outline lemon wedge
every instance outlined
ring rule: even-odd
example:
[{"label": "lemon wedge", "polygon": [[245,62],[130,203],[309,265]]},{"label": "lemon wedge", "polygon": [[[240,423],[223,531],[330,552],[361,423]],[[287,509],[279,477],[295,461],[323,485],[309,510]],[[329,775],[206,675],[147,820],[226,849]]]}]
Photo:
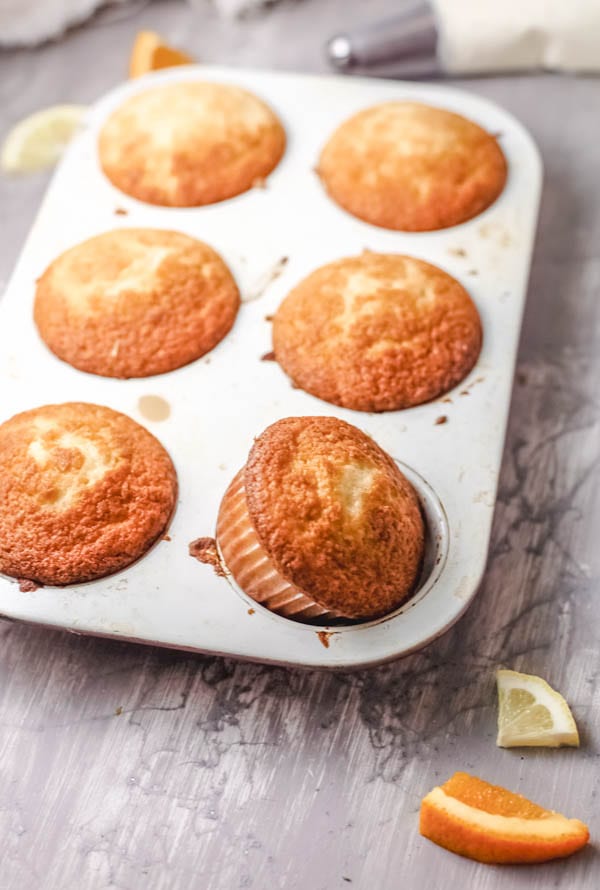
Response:
[{"label": "lemon wedge", "polygon": [[579,747],[579,736],[573,716],[565,699],[542,678],[509,670],[499,669],[496,673],[499,700],[497,745],[501,747],[534,746],[548,747],[569,746]]},{"label": "lemon wedge", "polygon": [[10,131],[3,144],[0,156],[0,166],[5,173],[26,173],[50,167],[56,163],[80,125],[87,107],[78,105],[57,105],[39,111],[22,120]]}]

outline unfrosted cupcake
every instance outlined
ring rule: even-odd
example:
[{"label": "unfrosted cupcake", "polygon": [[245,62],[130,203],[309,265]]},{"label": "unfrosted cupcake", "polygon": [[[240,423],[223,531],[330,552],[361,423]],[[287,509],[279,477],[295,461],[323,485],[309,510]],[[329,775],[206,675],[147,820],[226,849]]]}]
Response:
[{"label": "unfrosted cupcake", "polygon": [[252,598],[278,614],[299,620],[322,621],[339,618],[366,620],[385,615],[400,605],[414,590],[423,560],[425,529],[416,493],[392,459],[371,438],[353,426],[332,417],[296,417],[277,421],[256,439],[244,468],[235,476],[222,501],[217,524],[217,540],[224,563],[242,589]]},{"label": "unfrosted cupcake", "polygon": [[167,372],[195,360],[214,348],[232,327],[240,304],[238,288],[228,268],[220,256],[208,245],[180,232],[140,228],[111,230],[68,249],[53,261],[38,281],[34,307],[34,318],[42,339],[57,356],[78,369],[103,376],[126,378],[147,376]]},{"label": "unfrosted cupcake", "polygon": [[102,128],[99,139],[99,158],[102,169],[113,185],[127,194],[147,203],[171,206],[197,206],[215,203],[237,195],[263,182],[280,161],[285,148],[285,132],[277,116],[262,100],[252,93],[234,85],[197,81],[187,81],[156,86],[130,97],[112,113]]},{"label": "unfrosted cupcake", "polygon": [[359,256],[342,259],[317,269],[294,288],[279,307],[273,322],[273,346],[276,359],[295,385],[324,400],[348,408],[365,411],[384,411],[408,408],[433,399],[447,392],[466,376],[476,363],[482,345],[482,328],[477,308],[462,285],[442,270],[421,260],[405,256],[365,252]]},{"label": "unfrosted cupcake", "polygon": [[155,437],[128,417],[105,407],[84,403],[65,403],[37,408],[17,415],[0,425],[0,573],[45,584],[62,585],[92,580],[124,568],[142,555],[163,532],[174,510],[177,492],[177,476],[170,457]]},{"label": "unfrosted cupcake", "polygon": [[446,110],[412,102],[394,101],[367,108],[344,122],[330,138],[321,154],[317,170],[328,193],[345,210],[365,221],[384,228],[408,231],[424,231],[441,229],[464,222],[480,213],[493,203],[503,190],[507,175],[507,163],[495,137],[470,120]]}]

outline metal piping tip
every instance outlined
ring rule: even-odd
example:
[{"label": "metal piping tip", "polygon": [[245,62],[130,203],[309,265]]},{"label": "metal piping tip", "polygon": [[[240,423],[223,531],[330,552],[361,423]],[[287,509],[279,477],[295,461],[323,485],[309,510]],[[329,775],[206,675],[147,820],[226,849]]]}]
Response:
[{"label": "metal piping tip", "polygon": [[365,73],[396,73],[396,76],[428,76],[441,73],[437,56],[438,28],[433,10],[428,0],[414,0],[393,18],[367,24],[352,31],[335,34],[327,42],[325,48],[327,59],[334,68],[341,71],[361,71]]},{"label": "metal piping tip", "polygon": [[326,45],[326,53],[331,64],[338,69],[346,69],[350,67],[352,63],[352,48],[350,38],[345,34],[339,34],[331,38]]}]

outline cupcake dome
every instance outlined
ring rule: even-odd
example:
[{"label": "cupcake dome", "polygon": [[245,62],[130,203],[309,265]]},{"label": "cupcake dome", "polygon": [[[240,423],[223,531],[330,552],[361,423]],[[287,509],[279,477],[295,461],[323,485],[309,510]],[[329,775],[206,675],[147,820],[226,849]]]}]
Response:
[{"label": "cupcake dome", "polygon": [[318,169],[322,182],[332,199],[351,214],[374,225],[394,230],[415,231],[438,230],[464,222],[485,210],[502,193],[507,175],[506,160],[495,138],[472,121],[451,112],[417,103],[395,101],[367,108],[344,122],[330,138],[321,154]]},{"label": "cupcake dome", "polygon": [[411,257],[365,252],[359,256],[339,260],[317,269],[293,289],[278,309],[273,322],[273,343],[275,358],[296,385],[323,400],[348,408],[364,411],[386,411],[412,407],[440,396],[459,383],[475,365],[481,349],[482,329],[478,312],[468,293],[456,280],[435,266]]},{"label": "cupcake dome", "polygon": [[275,113],[255,95],[236,86],[198,81],[187,81],[158,86],[132,96],[112,113],[102,128],[99,139],[99,158],[102,169],[112,184],[128,195],[151,204],[182,207],[212,204],[242,193],[263,181],[279,162],[285,149],[285,132]]},{"label": "cupcake dome", "polygon": [[109,231],[76,245],[55,259],[38,281],[34,307],[34,318],[42,339],[57,356],[80,370],[108,377],[143,377],[170,371],[197,359],[215,347],[232,327],[240,304],[238,288],[225,263],[211,247],[183,233],[153,229],[132,228]]},{"label": "cupcake dome", "polygon": [[92,580],[124,568],[142,555],[163,532],[175,507],[177,491],[177,476],[169,455],[155,437],[128,417],[105,407],[84,403],[65,403],[37,408],[17,415],[0,425],[0,573],[45,584],[62,585]]},{"label": "cupcake dome", "polygon": [[[257,437],[242,474],[243,496],[240,500],[240,477],[236,479],[221,505],[216,536],[226,565],[246,592],[268,607],[297,618],[342,617],[365,620],[385,615],[403,602],[415,588],[424,554],[425,529],[416,493],[391,458],[370,437],[349,424],[332,417],[301,417],[279,420]],[[294,604],[293,595],[299,593],[302,597]],[[289,588],[282,599],[282,584]]]}]

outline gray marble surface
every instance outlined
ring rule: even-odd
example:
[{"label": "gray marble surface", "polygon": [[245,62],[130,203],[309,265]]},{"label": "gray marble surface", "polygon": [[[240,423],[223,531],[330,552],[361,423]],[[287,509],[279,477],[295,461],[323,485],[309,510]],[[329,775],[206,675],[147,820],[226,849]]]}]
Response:
[{"label": "gray marble surface", "polygon": [[[480,594],[464,618],[446,636],[416,655],[380,669],[344,674],[302,672],[133,646],[0,622],[0,887],[4,890],[163,890],[299,889],[305,890],[475,887],[487,890],[558,887],[591,890],[600,886],[600,858],[594,843],[572,860],[526,869],[486,867],[453,856],[418,837],[418,809],[422,795],[457,769],[466,769],[589,822],[596,843],[600,837],[600,607],[599,603],[600,337],[600,84],[597,80],[539,76],[461,81],[466,87],[502,103],[529,126],[545,157],[546,181],[488,568]],[[133,19],[72,32],[66,39],[37,51],[0,54],[0,132],[31,110],[59,101],[89,102],[122,78],[133,33],[142,26],[156,28],[203,61],[322,71],[321,42],[337,26],[394,9],[392,0],[289,0],[265,16],[236,24],[220,21],[207,3],[197,14],[176,0],[148,5]],[[541,674],[562,691],[572,705],[582,736],[581,750],[500,750],[494,745],[496,712],[493,671],[499,665]],[[0,181],[0,278],[6,281],[46,185],[46,175]]]}]

